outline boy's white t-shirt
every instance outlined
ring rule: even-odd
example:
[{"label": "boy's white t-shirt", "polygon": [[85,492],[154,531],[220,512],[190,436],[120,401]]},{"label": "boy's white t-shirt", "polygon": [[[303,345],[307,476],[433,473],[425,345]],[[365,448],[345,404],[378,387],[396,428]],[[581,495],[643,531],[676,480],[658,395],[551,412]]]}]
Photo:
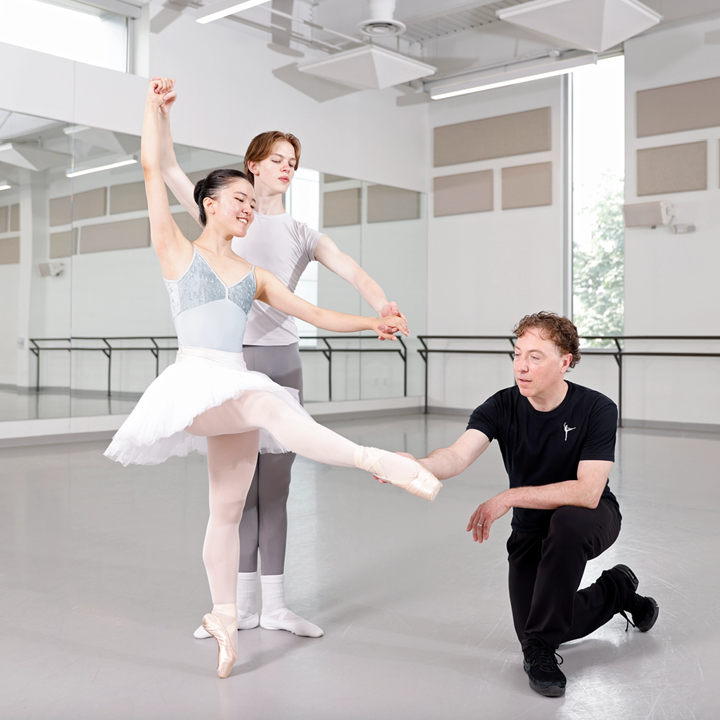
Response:
[{"label": "boy's white t-shirt", "polygon": [[[306,224],[297,221],[286,213],[279,215],[264,215],[257,213],[244,238],[235,237],[232,242],[233,251],[252,264],[263,268],[273,273],[293,293],[300,277],[308,264],[315,259],[315,251],[319,240],[323,233],[312,229]],[[249,313],[243,344],[263,346],[283,346],[298,343],[299,335],[294,318],[262,302],[255,300]]]}]

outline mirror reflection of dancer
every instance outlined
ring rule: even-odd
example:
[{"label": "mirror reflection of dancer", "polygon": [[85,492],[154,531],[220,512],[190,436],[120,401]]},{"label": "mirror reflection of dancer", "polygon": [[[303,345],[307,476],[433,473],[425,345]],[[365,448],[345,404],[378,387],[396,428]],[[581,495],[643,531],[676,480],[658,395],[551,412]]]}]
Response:
[{"label": "mirror reflection of dancer", "polygon": [[435,477],[412,460],[376,449],[359,446],[313,421],[292,395],[262,373],[248,371],[243,360],[242,343],[248,313],[255,298],[326,330],[337,332],[375,331],[381,338],[393,337],[380,326],[407,328],[403,317],[368,318],[320,309],[295,296],[270,272],[252,265],[231,250],[232,237],[244,237],[253,219],[254,191],[246,176],[237,170],[216,170],[197,184],[194,191],[204,232],[193,245],[181,233],[172,216],[161,171],[159,111],[174,83],[155,77],[149,84],[142,139],[142,156],[153,245],[157,253],[168,290],[180,348],[176,363],[170,366],[150,385],[104,454],[123,464],[157,464],[174,455],[183,456],[194,449],[208,452],[210,515],[202,552],[213,602],[213,611],[203,617],[203,628],[218,641],[218,676],[227,678],[237,657],[237,572],[240,550],[238,527],[260,448],[270,452],[295,452],[316,461],[344,467],[356,466],[389,479],[391,483],[427,499],[433,499],[442,486]]},{"label": "mirror reflection of dancer", "polygon": [[[283,195],[289,188],[300,158],[300,142],[292,135],[275,131],[260,134],[251,141],[245,156],[245,172],[254,182],[256,205],[255,221],[245,236],[233,239],[233,250],[248,261],[269,270],[293,292],[308,263],[315,259],[354,286],[379,317],[401,314],[396,303],[388,301],[380,286],[349,256],[341,251],[329,237],[292,218],[283,208]],[[284,596],[284,569],[288,526],[287,505],[294,454],[260,454],[240,525],[241,554],[238,571],[238,629],[260,627],[273,630],[286,630],[301,636],[320,637],[324,633],[320,627],[300,617],[286,607]],[[280,385],[298,390],[302,404],[302,370],[296,323],[289,315],[262,302],[255,302],[249,314],[243,350],[248,369],[261,371]],[[162,168],[165,181],[185,209],[199,222],[198,207],[193,198],[193,185],[177,163],[170,131],[169,111],[177,96],[172,92],[163,106],[160,119]],[[258,616],[256,599],[258,554],[261,562],[262,614]],[[210,637],[200,626],[194,633],[197,638]]]}]

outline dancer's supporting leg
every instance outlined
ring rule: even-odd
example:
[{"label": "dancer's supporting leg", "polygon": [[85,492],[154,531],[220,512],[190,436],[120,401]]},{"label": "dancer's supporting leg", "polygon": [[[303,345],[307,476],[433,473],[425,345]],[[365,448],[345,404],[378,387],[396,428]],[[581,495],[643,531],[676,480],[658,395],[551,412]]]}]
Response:
[{"label": "dancer's supporting leg", "polygon": [[213,602],[213,612],[203,617],[203,626],[207,632],[217,639],[219,645],[217,670],[220,677],[227,677],[235,661],[237,652],[237,610],[236,605],[237,573],[240,551],[238,528],[249,486],[254,472],[258,445],[259,432],[246,432],[242,434],[226,434],[208,437],[209,506],[210,512],[203,550],[203,557]]}]

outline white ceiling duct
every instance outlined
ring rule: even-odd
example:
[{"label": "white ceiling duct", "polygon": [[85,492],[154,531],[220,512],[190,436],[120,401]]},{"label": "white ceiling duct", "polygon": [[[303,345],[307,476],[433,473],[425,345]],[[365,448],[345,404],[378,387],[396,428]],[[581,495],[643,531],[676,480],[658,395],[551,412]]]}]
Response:
[{"label": "white ceiling duct", "polygon": [[368,0],[368,7],[370,15],[369,19],[362,22],[356,28],[366,36],[378,38],[396,36],[405,32],[406,26],[401,22],[394,19],[395,4],[395,0]]},{"label": "white ceiling duct", "polygon": [[359,89],[382,89],[435,74],[436,68],[411,58],[374,46],[366,46],[360,48],[332,55],[325,59],[298,67],[299,71]]},{"label": "white ceiling duct", "polygon": [[502,20],[530,31],[561,46],[589,50],[593,52],[602,52],[632,37],[657,24],[663,16],[636,0],[534,0],[530,2],[497,11],[498,17]]}]

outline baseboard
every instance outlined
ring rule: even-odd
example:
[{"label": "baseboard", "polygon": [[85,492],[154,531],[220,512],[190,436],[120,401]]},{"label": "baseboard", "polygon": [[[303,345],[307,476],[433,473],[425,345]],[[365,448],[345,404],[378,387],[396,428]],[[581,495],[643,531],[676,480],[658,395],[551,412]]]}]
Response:
[{"label": "baseboard", "polygon": [[428,414],[435,414],[451,416],[462,416],[468,419],[475,408],[460,408],[440,406],[428,406]]},{"label": "baseboard", "polygon": [[55,444],[71,442],[81,442],[110,439],[128,416],[124,414],[117,415],[43,419],[0,422],[0,448]]},{"label": "baseboard", "polygon": [[671,421],[657,421],[633,419],[623,418],[623,428],[629,428],[659,430],[665,430],[685,432],[716,433],[720,433],[720,424],[700,423],[687,423]]},{"label": "baseboard", "polygon": [[[19,447],[99,440],[110,440],[128,415],[115,415],[43,419],[0,422],[0,448]],[[306,408],[313,418],[321,422],[337,420],[362,419],[400,415],[418,414],[423,411],[422,398],[418,396],[398,398],[385,398],[365,400],[307,403]]]},{"label": "baseboard", "polygon": [[310,402],[305,404],[306,409],[312,417],[321,422],[337,420],[362,419],[423,413],[423,397],[417,396],[412,397],[392,398],[383,398],[367,400],[336,401],[330,402]]}]

